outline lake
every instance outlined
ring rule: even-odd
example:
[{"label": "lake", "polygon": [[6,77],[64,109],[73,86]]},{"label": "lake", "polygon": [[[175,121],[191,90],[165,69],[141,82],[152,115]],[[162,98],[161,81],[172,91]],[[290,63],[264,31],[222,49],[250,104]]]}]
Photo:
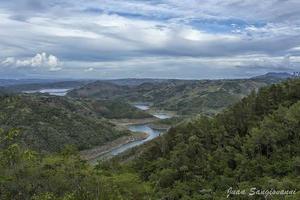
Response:
[{"label": "lake", "polygon": [[47,93],[51,95],[58,96],[65,96],[69,90],[72,90],[72,88],[66,88],[58,89],[52,88],[54,89],[47,89],[33,90],[23,91],[23,93],[31,94],[34,93]]}]

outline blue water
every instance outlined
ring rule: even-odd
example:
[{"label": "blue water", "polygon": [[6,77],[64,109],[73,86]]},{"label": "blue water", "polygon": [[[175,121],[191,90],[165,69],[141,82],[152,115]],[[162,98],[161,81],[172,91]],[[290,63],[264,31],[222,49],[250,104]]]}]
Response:
[{"label": "blue water", "polygon": [[132,125],[128,127],[129,130],[135,132],[143,132],[148,134],[149,135],[146,139],[139,141],[132,142],[121,146],[121,147],[114,149],[110,152],[108,153],[113,156],[114,156],[119,154],[129,149],[142,144],[153,139],[157,137],[161,134],[162,131],[156,130],[155,130],[151,128],[147,125]]},{"label": "blue water", "polygon": [[[128,126],[128,129],[133,132],[140,132],[147,133],[148,135],[148,137],[146,139],[125,144],[112,150],[98,157],[95,161],[104,159],[112,157],[124,152],[132,148],[140,145],[148,141],[152,140],[157,137],[161,135],[164,132],[161,130],[155,130],[151,128],[148,124],[140,124],[136,125],[132,125]],[[152,115],[160,119],[164,119],[171,118],[171,116],[167,114],[163,113],[156,113]],[[148,110],[149,108],[149,106],[145,104],[135,104],[134,106],[142,110]]]}]

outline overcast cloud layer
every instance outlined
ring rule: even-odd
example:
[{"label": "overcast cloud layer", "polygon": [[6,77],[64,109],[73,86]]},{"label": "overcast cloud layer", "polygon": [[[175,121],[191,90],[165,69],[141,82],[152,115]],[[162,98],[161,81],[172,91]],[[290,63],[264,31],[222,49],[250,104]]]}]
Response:
[{"label": "overcast cloud layer", "polygon": [[62,0],[43,1],[39,0],[10,0],[0,2],[0,78],[115,78],[138,77],[175,78],[238,78],[256,75],[271,71],[300,71],[300,0],[294,0],[164,0],[151,0],[147,1],[135,0]]}]

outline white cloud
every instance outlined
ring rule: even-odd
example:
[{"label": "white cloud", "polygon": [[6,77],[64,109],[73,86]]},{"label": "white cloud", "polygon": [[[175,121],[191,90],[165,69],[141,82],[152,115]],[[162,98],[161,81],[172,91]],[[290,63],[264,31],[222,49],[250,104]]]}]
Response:
[{"label": "white cloud", "polygon": [[24,68],[28,67],[33,68],[44,68],[49,70],[50,71],[57,71],[62,69],[62,64],[56,56],[49,54],[51,55],[47,55],[47,53],[43,52],[44,53],[39,53],[34,56],[34,57],[22,59],[17,59],[13,57],[9,57],[5,59],[1,62],[2,65],[15,68]]},{"label": "white cloud", "polygon": [[189,28],[182,29],[180,33],[179,31],[179,36],[185,39],[195,41],[211,42],[216,41],[236,41],[240,39],[240,37],[236,35],[222,34],[213,34],[205,33],[205,32]]},{"label": "white cloud", "polygon": [[83,71],[88,72],[94,71],[94,68],[92,67],[88,67],[90,68],[87,68]]}]

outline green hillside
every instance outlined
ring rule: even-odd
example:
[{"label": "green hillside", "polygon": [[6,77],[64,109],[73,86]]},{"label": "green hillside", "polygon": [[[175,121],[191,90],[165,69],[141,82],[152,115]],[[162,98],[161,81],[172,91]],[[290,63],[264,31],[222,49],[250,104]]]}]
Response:
[{"label": "green hillside", "polygon": [[[82,102],[67,98],[42,95],[13,95],[9,96],[0,96],[0,127],[6,130],[13,128],[19,129],[22,133],[22,143],[28,147],[39,151],[54,152],[61,150],[66,145],[73,145],[79,149],[86,149],[94,146],[103,144],[123,135],[128,134],[128,132],[119,130],[111,123],[107,119],[103,118],[100,112],[95,111],[90,103],[86,102]],[[107,115],[113,115],[115,111],[106,111]],[[107,110],[110,109],[104,106],[102,106]]]},{"label": "green hillside", "polygon": [[94,100],[88,99],[82,100],[81,98],[80,102],[85,102],[85,104],[99,116],[101,116],[110,119],[135,119],[152,118],[153,116],[149,114],[148,113],[136,108],[128,103],[118,100]]},{"label": "green hillside", "polygon": [[[133,166],[138,172],[144,181],[152,183],[155,187],[155,198],[160,199],[225,199],[228,188],[243,189],[248,190],[253,187],[260,189],[299,190],[300,182],[300,91],[300,80],[295,80],[261,89],[257,94],[253,93],[249,96],[220,114],[213,118],[202,117],[191,120],[171,129],[166,135],[144,146],[142,155],[133,162]],[[299,195],[290,199],[299,199]],[[277,196],[274,200],[282,198]],[[262,198],[256,195],[256,199]]]},{"label": "green hillside", "polygon": [[70,91],[67,95],[74,97],[88,98],[105,99],[116,99],[129,102],[151,102],[154,108],[175,111],[181,115],[203,114],[212,115],[237,102],[243,97],[249,94],[252,90],[256,90],[261,87],[269,85],[271,83],[278,82],[279,79],[270,80],[258,79],[242,79],[240,80],[203,80],[199,81],[195,80],[166,80],[162,82],[146,82],[139,85],[121,85],[100,81],[88,84],[80,88]]}]

